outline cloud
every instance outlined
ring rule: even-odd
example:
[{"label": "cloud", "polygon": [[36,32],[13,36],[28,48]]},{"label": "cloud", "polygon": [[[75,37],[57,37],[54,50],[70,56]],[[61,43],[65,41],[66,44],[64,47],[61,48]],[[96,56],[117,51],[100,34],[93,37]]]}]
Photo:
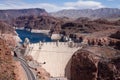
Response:
[{"label": "cloud", "polygon": [[0,3],[0,9],[16,9],[31,8],[43,8],[47,10],[49,12],[56,11],[64,9],[84,9],[82,8],[86,9],[87,8],[91,9],[102,8],[106,6],[102,5],[102,3],[94,1],[87,1],[79,0],[75,2],[65,2],[61,5],[46,3],[29,3],[25,2],[22,0],[16,0],[18,1],[14,0],[5,0],[4,2]]},{"label": "cloud", "polygon": [[89,8],[93,9],[106,7],[104,5],[103,6],[101,2],[93,1],[86,1],[80,0],[76,2],[66,2],[64,5],[67,7],[72,6],[70,7],[74,7],[78,9],[83,8]]}]

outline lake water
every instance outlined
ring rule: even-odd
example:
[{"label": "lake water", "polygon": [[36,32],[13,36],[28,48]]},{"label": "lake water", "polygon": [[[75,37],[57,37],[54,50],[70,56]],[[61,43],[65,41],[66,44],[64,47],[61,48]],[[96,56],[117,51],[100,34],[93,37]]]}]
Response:
[{"label": "lake water", "polygon": [[15,31],[19,34],[18,35],[22,41],[22,44],[24,42],[25,38],[28,38],[29,39],[31,43],[38,43],[40,41],[51,42],[53,40],[49,39],[51,38],[46,35],[41,33],[32,33],[28,31],[24,30],[20,30],[18,29]]}]

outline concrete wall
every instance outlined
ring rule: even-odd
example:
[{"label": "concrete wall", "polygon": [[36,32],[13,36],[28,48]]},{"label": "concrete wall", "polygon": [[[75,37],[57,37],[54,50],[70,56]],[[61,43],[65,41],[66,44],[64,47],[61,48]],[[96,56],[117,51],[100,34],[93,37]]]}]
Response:
[{"label": "concrete wall", "polygon": [[80,45],[81,44],[75,44],[74,42],[70,48],[68,44],[70,43],[64,42],[57,42],[59,43],[53,42],[49,42],[41,44],[42,45],[41,47],[39,43],[35,44],[31,44],[30,43],[29,48],[32,48],[29,51],[28,55],[32,55],[34,59],[35,60],[36,60],[40,63],[46,62],[46,64],[43,64],[42,67],[46,69],[51,75],[53,77],[68,77],[66,78],[70,79],[70,60],[75,51],[76,51],[81,48]]}]

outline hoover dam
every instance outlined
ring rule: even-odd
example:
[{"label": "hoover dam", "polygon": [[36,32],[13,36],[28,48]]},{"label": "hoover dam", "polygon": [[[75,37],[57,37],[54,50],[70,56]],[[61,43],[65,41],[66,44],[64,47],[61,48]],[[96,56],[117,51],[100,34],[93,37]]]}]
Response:
[{"label": "hoover dam", "polygon": [[53,77],[65,78],[65,80],[68,79],[66,80],[70,80],[71,74],[70,68],[71,60],[72,55],[79,49],[82,48],[81,45],[81,43],[67,42],[43,42],[45,43],[39,42],[41,43],[33,43],[28,45],[26,50],[26,54],[24,55],[30,55],[34,58],[33,59],[40,63],[44,63],[44,62],[46,63],[42,65],[43,68],[50,73],[51,77],[52,77],[55,78]]}]

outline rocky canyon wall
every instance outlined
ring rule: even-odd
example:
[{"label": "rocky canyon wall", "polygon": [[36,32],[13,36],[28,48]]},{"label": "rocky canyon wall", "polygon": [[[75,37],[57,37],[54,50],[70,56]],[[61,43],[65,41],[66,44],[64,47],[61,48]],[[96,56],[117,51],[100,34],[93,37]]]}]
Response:
[{"label": "rocky canyon wall", "polygon": [[109,48],[103,47],[99,47],[95,46],[97,47],[88,47],[78,51],[73,55],[71,65],[71,80],[119,80],[120,78],[120,67],[119,69],[120,63],[120,57],[115,57],[115,55],[120,55],[120,53],[118,52],[115,51],[117,50],[113,50]]}]

